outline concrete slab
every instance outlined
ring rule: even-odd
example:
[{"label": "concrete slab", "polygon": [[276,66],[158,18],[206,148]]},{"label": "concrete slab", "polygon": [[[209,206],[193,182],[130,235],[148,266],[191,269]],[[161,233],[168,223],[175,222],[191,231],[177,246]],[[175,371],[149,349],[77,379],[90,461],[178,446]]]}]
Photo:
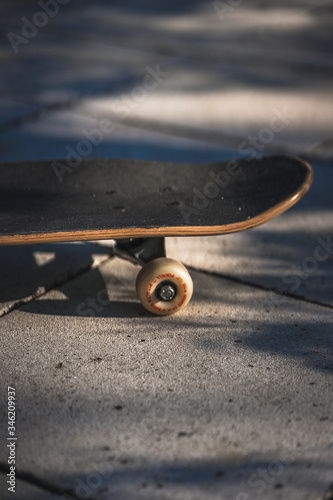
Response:
[{"label": "concrete slab", "polygon": [[[331,90],[333,77],[333,68],[327,49],[332,44],[332,32],[329,28],[332,12],[326,5],[312,2],[269,5],[264,8],[256,2],[234,6],[215,3],[210,4],[197,2],[190,7],[172,7],[158,15],[153,7],[149,10],[125,12],[119,7],[112,13],[104,6],[94,10],[94,17],[103,14],[105,22],[118,23],[128,35],[126,46],[149,50],[154,39],[158,39],[155,50],[175,55],[181,59],[164,68],[161,60],[161,80],[149,97],[133,104],[136,85],[125,86],[115,92],[108,92],[88,98],[77,106],[76,110],[90,116],[108,115],[114,119],[125,116],[126,121],[164,131],[173,128],[177,133],[209,140],[232,147],[242,154],[253,150],[257,152],[279,148],[297,152],[309,149],[319,152],[321,145],[332,138],[331,116],[332,112]],[[137,31],[132,28],[139,20],[141,28]],[[123,36],[116,31],[116,40]]]},{"label": "concrete slab", "polygon": [[[263,151],[278,147],[296,152],[307,149],[325,152],[325,144],[333,138],[331,121],[333,68],[329,48],[332,43],[331,10],[326,2],[285,2],[264,7],[257,0],[249,4],[229,5],[222,11],[218,3],[195,2],[167,5],[145,0],[130,6],[121,2],[75,2],[71,0],[26,43],[22,44],[16,57],[8,39],[3,41],[5,67],[0,89],[5,97],[24,103],[72,107],[88,116],[108,116],[118,120],[125,113],[127,122],[139,122],[153,130],[170,130],[183,135],[217,142],[245,154],[245,150]],[[15,11],[6,3],[2,8],[2,17],[6,32],[22,32],[22,16],[31,21],[36,13],[36,3],[17,1]],[[150,87],[149,98],[141,101],[144,81]],[[159,76],[154,80],[147,75],[147,66]],[[76,104],[77,96],[95,96]]]},{"label": "concrete slab", "polygon": [[[332,481],[332,443],[330,438],[332,406],[332,315],[329,309],[293,299],[268,312],[261,305],[272,299],[273,293],[193,271],[195,296],[183,314],[169,318],[152,317],[137,303],[133,283],[137,270],[131,264],[111,259],[95,270],[85,274],[2,318],[1,384],[15,386],[17,396],[18,468],[60,488],[69,489],[78,499],[88,495],[95,499],[120,498],[205,498],[209,499],[236,498],[320,498]],[[6,461],[5,450],[0,449],[1,462]]]}]

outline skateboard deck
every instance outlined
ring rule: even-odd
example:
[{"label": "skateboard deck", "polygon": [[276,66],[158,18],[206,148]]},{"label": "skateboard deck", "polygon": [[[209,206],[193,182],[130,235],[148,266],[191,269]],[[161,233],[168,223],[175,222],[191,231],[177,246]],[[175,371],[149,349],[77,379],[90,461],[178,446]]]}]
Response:
[{"label": "skateboard deck", "polygon": [[0,164],[0,245],[145,237],[225,234],[245,230],[259,225],[282,213],[298,201],[309,189],[313,176],[311,167],[300,159],[284,156],[243,159],[211,164],[183,164],[152,162],[139,160],[97,159],[83,159],[77,167],[71,167],[64,161],[21,162]]}]

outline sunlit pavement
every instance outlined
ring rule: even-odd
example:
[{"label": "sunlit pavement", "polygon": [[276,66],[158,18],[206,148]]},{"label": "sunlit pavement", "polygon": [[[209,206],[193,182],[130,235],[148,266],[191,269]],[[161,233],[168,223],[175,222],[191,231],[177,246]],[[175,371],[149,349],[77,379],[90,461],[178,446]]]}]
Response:
[{"label": "sunlit pavement", "polygon": [[[315,173],[314,185],[304,199],[287,213],[250,232],[207,238],[170,238],[167,242],[168,255],[188,264],[196,289],[191,303],[181,314],[168,318],[153,317],[141,308],[135,293],[136,266],[113,257],[112,249],[99,243],[38,245],[11,248],[1,247],[0,329],[1,333],[1,499],[14,498],[9,478],[8,387],[15,389],[16,423],[14,491],[20,500],[91,499],[190,499],[291,499],[328,500],[333,498],[332,383],[333,231],[332,170],[333,150],[333,9],[329,2],[322,0],[267,2],[251,1],[190,2],[41,0],[1,2],[0,161],[14,161],[65,158],[68,154],[89,157],[143,158],[164,161],[203,162],[274,153],[299,155],[311,163]],[[103,119],[113,126],[95,143]],[[83,139],[91,142],[86,153],[82,148]]]}]

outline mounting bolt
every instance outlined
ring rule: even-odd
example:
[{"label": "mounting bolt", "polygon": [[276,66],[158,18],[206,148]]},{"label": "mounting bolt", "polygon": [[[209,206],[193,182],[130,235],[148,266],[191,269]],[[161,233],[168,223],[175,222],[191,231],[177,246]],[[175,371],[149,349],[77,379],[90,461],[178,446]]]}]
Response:
[{"label": "mounting bolt", "polygon": [[156,291],[157,295],[161,300],[165,301],[169,301],[173,300],[177,293],[177,288],[175,284],[171,282],[163,282],[157,287]]}]

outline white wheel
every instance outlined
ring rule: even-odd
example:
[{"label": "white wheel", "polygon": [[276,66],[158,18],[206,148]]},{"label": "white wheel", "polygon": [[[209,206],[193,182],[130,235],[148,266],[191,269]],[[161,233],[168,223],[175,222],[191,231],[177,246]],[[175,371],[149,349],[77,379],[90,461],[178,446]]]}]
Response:
[{"label": "white wheel", "polygon": [[193,283],[190,275],[184,265],[178,261],[170,258],[159,258],[150,262],[143,267],[137,276],[136,285],[137,294],[143,306],[149,311],[158,315],[168,315],[176,313],[185,307],[191,299],[193,291]]}]

